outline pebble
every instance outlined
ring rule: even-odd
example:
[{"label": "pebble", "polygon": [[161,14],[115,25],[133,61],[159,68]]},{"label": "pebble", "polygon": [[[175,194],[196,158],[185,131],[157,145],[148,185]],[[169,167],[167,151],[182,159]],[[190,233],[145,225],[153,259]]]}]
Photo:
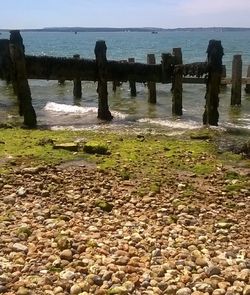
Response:
[{"label": "pebble", "polygon": [[63,250],[60,254],[60,258],[65,260],[70,261],[73,259],[73,255],[71,250],[70,249],[67,249]]},{"label": "pebble", "polygon": [[82,291],[81,287],[77,284],[73,285],[70,289],[70,294],[73,295],[77,295],[81,293]]},{"label": "pebble", "polygon": [[224,289],[215,289],[212,294],[213,295],[225,295],[226,294],[226,290]]},{"label": "pebble", "polygon": [[3,197],[3,201],[5,204],[9,204],[14,205],[16,201],[16,194],[14,193],[8,196]]},{"label": "pebble", "polygon": [[111,295],[116,295],[114,294],[121,295],[125,295],[129,294],[129,293],[126,287],[122,286],[116,286],[118,287],[113,287],[108,290],[108,294]]},{"label": "pebble", "polygon": [[28,251],[28,247],[20,243],[14,243],[12,247],[14,251],[27,252]]},{"label": "pebble", "polygon": [[75,273],[72,271],[68,270],[65,270],[61,271],[59,275],[61,279],[67,280],[71,280],[75,277]]},{"label": "pebble", "polygon": [[244,288],[243,293],[243,295],[250,295],[250,285],[246,285]]},{"label": "pebble", "polygon": [[4,286],[0,284],[0,293],[4,293],[7,292],[7,287]]},{"label": "pebble", "polygon": [[197,257],[195,261],[195,264],[202,267],[208,266],[206,265],[208,264],[206,259],[202,257]]},{"label": "pebble", "polygon": [[19,287],[16,294],[19,295],[30,295],[31,293],[32,292],[28,289],[22,286],[20,287]]},{"label": "pebble", "polygon": [[21,197],[24,197],[25,196],[27,191],[26,190],[24,187],[20,187],[17,191],[17,195]]},{"label": "pebble", "polygon": [[190,295],[192,292],[193,291],[189,288],[186,287],[184,288],[179,289],[176,293],[176,295]]},{"label": "pebble", "polygon": [[221,273],[221,269],[219,267],[215,266],[211,266],[206,269],[206,274],[210,277],[216,275],[220,275]]}]

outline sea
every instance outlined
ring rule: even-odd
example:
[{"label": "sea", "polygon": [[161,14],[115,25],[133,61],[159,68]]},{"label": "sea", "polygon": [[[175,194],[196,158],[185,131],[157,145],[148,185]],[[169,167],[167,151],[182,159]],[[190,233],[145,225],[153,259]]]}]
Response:
[{"label": "sea", "polygon": [[[59,85],[57,81],[29,80],[31,89],[33,104],[37,114],[38,126],[54,129],[87,129],[94,130],[102,128],[114,130],[152,130],[164,132],[168,134],[182,132],[188,129],[196,129],[202,127],[202,115],[204,111],[206,85],[184,84],[183,91],[183,116],[179,117],[173,116],[171,110],[172,97],[170,84],[157,84],[157,105],[148,104],[148,93],[146,85],[137,82],[137,98],[131,98],[128,83],[123,83],[114,94],[111,82],[108,86],[110,111],[115,118],[110,122],[104,122],[97,119],[97,109],[98,99],[96,90],[97,84],[93,82],[82,82],[82,99],[73,99],[73,81],[68,81],[63,85]],[[71,57],[75,54],[79,54],[83,58],[94,58],[94,49],[96,40],[105,40],[107,47],[107,58],[111,60],[126,60],[132,57],[138,62],[146,62],[148,53],[155,54],[157,63],[161,63],[161,53],[171,53],[173,48],[181,46],[182,50],[184,63],[201,62],[206,60],[206,50],[210,39],[221,40],[224,50],[223,64],[227,67],[227,76],[231,77],[232,60],[234,55],[241,54],[243,63],[243,77],[246,77],[248,65],[250,65],[250,31],[163,31],[156,34],[149,32],[80,32],[76,34],[72,32],[22,32],[26,54],[42,56]],[[242,106],[230,107],[231,86],[221,87],[219,111],[220,115],[218,128],[225,129],[241,130],[250,135],[250,94],[246,94],[243,85],[242,90]],[[22,120],[18,115],[17,104],[11,85],[6,85],[5,81],[0,81],[0,123],[10,123],[21,124]],[[0,38],[9,38],[9,32],[1,32]]]}]

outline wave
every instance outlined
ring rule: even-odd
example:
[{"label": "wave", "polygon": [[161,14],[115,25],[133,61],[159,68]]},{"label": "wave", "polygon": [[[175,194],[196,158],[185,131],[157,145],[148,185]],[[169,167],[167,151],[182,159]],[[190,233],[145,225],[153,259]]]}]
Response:
[{"label": "wave", "polygon": [[197,129],[201,127],[202,125],[195,121],[190,120],[188,121],[180,121],[176,120],[170,121],[172,120],[153,119],[148,118],[144,118],[137,121],[140,123],[146,123],[158,125],[165,127],[168,127],[178,129]]},{"label": "wave", "polygon": [[95,107],[84,107],[68,105],[64,104],[60,104],[52,102],[48,102],[44,108],[45,111],[57,112],[64,113],[68,113],[83,114],[92,112],[93,113],[97,113],[97,108]]},{"label": "wave", "polygon": [[[45,111],[55,112],[69,114],[96,114],[96,116],[98,112],[98,108],[96,107],[89,107],[75,106],[64,104],[60,104],[53,102],[48,102],[44,108]],[[122,119],[122,120],[126,119],[129,115],[125,114],[115,111],[111,110],[111,112],[115,119]]]}]

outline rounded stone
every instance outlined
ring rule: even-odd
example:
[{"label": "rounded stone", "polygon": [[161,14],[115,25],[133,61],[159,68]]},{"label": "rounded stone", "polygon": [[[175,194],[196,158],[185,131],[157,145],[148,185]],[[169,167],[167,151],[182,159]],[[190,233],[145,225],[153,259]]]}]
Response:
[{"label": "rounded stone", "polygon": [[219,267],[215,266],[210,266],[212,267],[208,267],[206,271],[206,274],[210,277],[214,275],[220,275],[221,273],[221,269]]},{"label": "rounded stone", "polygon": [[59,275],[61,279],[67,280],[71,280],[75,277],[75,273],[73,271],[65,270],[59,273],[61,274]]},{"label": "rounded stone", "polygon": [[71,250],[70,249],[67,249],[63,250],[60,254],[60,258],[65,260],[70,261],[73,259],[73,255]]},{"label": "rounded stone", "polygon": [[191,289],[190,289],[186,287],[184,288],[179,289],[176,293],[176,295],[190,295],[192,293]]},{"label": "rounded stone", "polygon": [[243,293],[243,295],[250,295],[250,285],[246,285],[244,288]]},{"label": "rounded stone", "polygon": [[73,285],[70,289],[70,294],[73,295],[77,295],[81,293],[82,291],[81,287],[77,284]]},{"label": "rounded stone", "polygon": [[201,257],[197,257],[195,261],[195,264],[199,266],[203,267],[207,266],[207,262],[205,258]]},{"label": "rounded stone", "polygon": [[213,295],[225,295],[226,293],[225,289],[215,289],[212,294]]}]

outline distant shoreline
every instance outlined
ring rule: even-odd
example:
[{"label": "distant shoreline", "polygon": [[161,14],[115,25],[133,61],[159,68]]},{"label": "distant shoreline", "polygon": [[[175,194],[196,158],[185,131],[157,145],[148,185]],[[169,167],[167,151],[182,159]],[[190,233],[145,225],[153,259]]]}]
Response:
[{"label": "distant shoreline", "polygon": [[[183,32],[195,32],[193,31],[201,32],[205,31],[218,32],[225,32],[240,31],[238,32],[246,31],[250,31],[250,28],[236,27],[207,27],[185,28],[176,28],[170,29],[150,27],[145,27],[139,28],[135,27],[129,28],[101,27],[47,27],[49,28],[35,29],[20,29],[21,32],[77,32],[75,33],[82,32],[174,32],[178,31]],[[0,31],[4,32],[5,31],[10,31],[10,29],[0,29]]]}]

